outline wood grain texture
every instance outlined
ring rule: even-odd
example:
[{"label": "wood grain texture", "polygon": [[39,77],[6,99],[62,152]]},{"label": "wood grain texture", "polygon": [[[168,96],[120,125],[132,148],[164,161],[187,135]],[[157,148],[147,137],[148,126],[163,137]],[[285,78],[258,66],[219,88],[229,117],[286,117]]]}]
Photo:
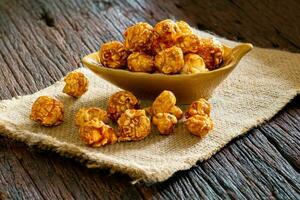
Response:
[{"label": "wood grain texture", "polygon": [[[79,59],[84,55],[97,50],[101,43],[114,39],[122,40],[122,31],[128,26],[139,21],[147,21],[153,24],[159,20],[167,18],[183,19],[199,29],[211,31],[230,39],[251,42],[258,46],[300,52],[299,2],[295,0],[279,1],[260,0],[246,1],[195,1],[191,0],[181,1],[154,1],[130,0],[126,1],[84,0],[67,1],[17,0],[1,0],[0,5],[0,99],[6,99],[19,95],[30,94],[52,84],[68,72],[82,66]],[[126,175],[116,174],[110,175],[108,171],[88,169],[73,160],[61,157],[56,154],[28,147],[21,143],[12,141],[6,138],[0,137],[0,199],[153,199],[275,199],[300,199],[300,97],[298,96],[269,122],[227,145],[223,150],[206,162],[200,163],[190,170],[177,173],[166,182],[150,186],[130,184],[130,180]]]}]

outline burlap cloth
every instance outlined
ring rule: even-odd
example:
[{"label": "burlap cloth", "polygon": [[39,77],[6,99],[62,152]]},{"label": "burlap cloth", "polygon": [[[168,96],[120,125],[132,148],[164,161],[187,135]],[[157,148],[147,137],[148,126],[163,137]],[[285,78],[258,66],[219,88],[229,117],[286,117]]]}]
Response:
[{"label": "burlap cloth", "polygon": [[[300,55],[298,54],[268,49],[254,48],[240,63],[230,76],[218,87],[210,101],[213,105],[212,116],[215,126],[213,131],[202,139],[191,135],[186,131],[181,122],[176,129],[175,134],[168,136],[162,136],[154,131],[144,141],[121,143],[100,148],[92,148],[85,146],[79,138],[78,131],[73,122],[74,115],[79,108],[89,106],[99,106],[105,109],[108,97],[119,89],[98,77],[86,68],[78,69],[85,74],[91,82],[88,92],[78,100],[61,93],[64,83],[60,81],[34,94],[15,98],[10,100],[4,100],[0,102],[0,134],[25,142],[29,145],[36,145],[41,148],[51,150],[65,156],[73,157],[84,163],[89,167],[106,168],[116,171],[129,174],[135,180],[140,180],[150,183],[167,180],[176,171],[191,168],[198,161],[206,160],[218,151],[232,139],[243,134],[248,130],[271,118],[275,114],[300,91]],[[62,125],[51,128],[43,127],[29,120],[30,108],[35,99],[41,95],[49,95],[54,96],[63,101],[65,108],[65,120]],[[220,40],[230,46],[235,46],[237,43],[222,39]],[[198,32],[207,37],[208,33]]]}]

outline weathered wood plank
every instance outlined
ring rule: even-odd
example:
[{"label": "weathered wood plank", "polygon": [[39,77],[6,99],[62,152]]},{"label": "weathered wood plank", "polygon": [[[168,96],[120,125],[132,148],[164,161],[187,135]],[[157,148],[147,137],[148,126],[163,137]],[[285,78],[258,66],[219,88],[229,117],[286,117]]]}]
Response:
[{"label": "weathered wood plank", "polygon": [[[270,122],[266,124],[259,129],[278,150],[289,162],[299,173],[300,171],[300,160],[299,156],[300,148],[299,144],[300,138],[300,105],[299,103],[300,99],[300,95],[292,103],[296,106],[292,109],[288,109],[281,113],[280,115]],[[298,101],[297,105],[294,104]],[[290,135],[287,138],[286,135]]]},{"label": "weathered wood plank", "polygon": [[[34,181],[30,175],[23,167],[21,162],[17,159],[12,151],[11,146],[4,143],[1,138],[0,147],[0,193],[0,197],[12,199],[44,199],[44,198],[38,185]],[[13,148],[18,148],[16,144]]]},{"label": "weathered wood plank", "polygon": [[[49,85],[58,80],[69,71],[81,66],[80,59],[83,55],[96,50],[102,42],[114,39],[122,40],[122,33],[125,27],[139,21],[147,21],[153,24],[160,19],[173,18],[186,20],[194,26],[211,31],[228,38],[251,42],[262,47],[274,47],[299,52],[300,34],[297,21],[300,7],[296,0],[278,1],[248,1],[235,2],[231,1],[201,2],[191,0],[166,2],[135,0],[131,1],[113,1],[91,0],[62,1],[4,0],[0,2],[0,99],[10,98],[17,95],[32,93]],[[0,193],[7,197],[21,198],[81,199],[86,198],[115,199],[162,198],[217,199],[235,198],[244,199],[266,198],[299,199],[299,159],[300,111],[299,96],[293,102],[271,121],[247,136],[233,142],[211,159],[188,171],[178,173],[167,182],[147,187],[142,185],[130,186],[128,177],[119,174],[109,176],[107,171],[87,169],[74,161],[63,158],[53,153],[41,152],[35,149],[28,150],[25,145],[5,138],[0,138],[0,144],[6,144],[0,148]],[[13,178],[18,176],[18,182]]]},{"label": "weathered wood plank", "polygon": [[[30,195],[26,194],[26,189],[30,191],[34,192],[34,189],[47,199],[120,199],[128,198],[135,199],[141,198],[140,192],[129,181],[128,177],[120,174],[116,175],[109,175],[109,172],[104,170],[89,169],[79,163],[72,160],[47,151],[39,150],[35,148],[26,148],[26,145],[18,142],[14,142],[8,139],[2,137],[0,138],[1,144],[6,144],[0,146],[0,154],[1,158],[0,167],[0,190],[3,194],[7,193],[13,197],[20,197],[25,196],[29,199]],[[27,186],[23,186],[25,191],[16,189],[12,187],[20,181],[23,185],[25,181],[21,179],[17,181],[14,177],[10,179],[5,176],[6,173],[12,176],[18,176],[23,173],[22,177],[28,175],[30,181],[33,181]],[[8,168],[6,165],[19,165]],[[22,172],[15,171],[13,167],[20,171]],[[32,187],[38,186],[38,190]],[[9,147],[13,145],[13,149]],[[19,193],[13,191],[15,190]]]}]

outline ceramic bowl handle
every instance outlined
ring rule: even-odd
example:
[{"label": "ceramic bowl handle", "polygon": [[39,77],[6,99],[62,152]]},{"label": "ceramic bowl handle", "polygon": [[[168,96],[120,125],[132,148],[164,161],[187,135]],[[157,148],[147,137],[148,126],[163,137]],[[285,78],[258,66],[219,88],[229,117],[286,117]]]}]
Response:
[{"label": "ceramic bowl handle", "polygon": [[240,44],[232,49],[233,55],[237,60],[238,61],[247,53],[253,48],[253,45],[250,43],[244,43]]}]

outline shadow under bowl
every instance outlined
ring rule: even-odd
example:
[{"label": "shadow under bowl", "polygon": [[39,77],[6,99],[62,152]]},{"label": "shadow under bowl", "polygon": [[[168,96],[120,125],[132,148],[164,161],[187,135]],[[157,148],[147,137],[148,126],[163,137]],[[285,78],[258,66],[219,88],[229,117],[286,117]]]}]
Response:
[{"label": "shadow under bowl", "polygon": [[153,99],[164,90],[171,90],[175,95],[179,104],[190,104],[191,102],[200,98],[204,98],[209,99],[215,89],[232,71],[236,67],[243,56],[250,51],[254,47],[249,43],[242,43],[233,48],[230,48],[224,45],[224,60],[222,66],[215,70],[206,72],[191,74],[183,74],[169,75],[158,73],[153,73],[153,74],[141,72],[133,72],[122,69],[113,69],[105,67],[99,62],[98,52],[87,55],[82,59],[83,64],[100,77],[121,88],[133,92],[138,98],[145,99]]}]

